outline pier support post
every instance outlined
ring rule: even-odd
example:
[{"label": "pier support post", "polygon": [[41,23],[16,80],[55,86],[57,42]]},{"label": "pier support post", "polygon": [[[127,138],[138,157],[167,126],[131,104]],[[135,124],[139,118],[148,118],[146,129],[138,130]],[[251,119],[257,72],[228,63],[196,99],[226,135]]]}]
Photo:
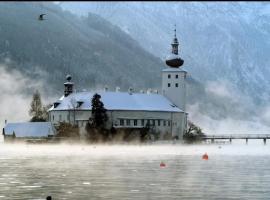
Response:
[{"label": "pier support post", "polygon": [[266,145],[266,138],[264,138],[263,141],[264,141],[264,145]]},{"label": "pier support post", "polygon": [[232,142],[232,138],[229,138],[230,145]]},{"label": "pier support post", "polygon": [[248,144],[248,138],[246,138],[246,144]]},{"label": "pier support post", "polygon": [[214,139],[211,139],[211,143],[214,143]]}]

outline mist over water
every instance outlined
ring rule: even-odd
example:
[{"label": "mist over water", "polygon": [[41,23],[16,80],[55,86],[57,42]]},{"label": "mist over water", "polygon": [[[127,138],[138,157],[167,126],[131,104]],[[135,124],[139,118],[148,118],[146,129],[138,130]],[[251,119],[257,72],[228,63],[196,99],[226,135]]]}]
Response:
[{"label": "mist over water", "polygon": [[[270,180],[270,162],[269,158],[270,152],[270,143],[267,145],[252,143],[245,145],[243,141],[233,141],[233,144],[218,144],[196,145],[172,144],[126,145],[50,145],[0,144],[0,199],[45,199],[49,194],[55,199],[152,199],[260,199],[268,199],[270,192],[269,186]],[[209,160],[202,160],[202,156],[206,152],[209,156]],[[166,164],[165,168],[160,167],[161,162]]]},{"label": "mist over water", "polygon": [[226,142],[222,141],[212,144],[198,144],[194,145],[169,142],[164,142],[160,144],[156,143],[142,144],[135,145],[131,144],[97,144],[93,145],[83,144],[65,144],[39,145],[18,143],[12,144],[6,144],[4,143],[0,144],[1,151],[0,152],[0,156],[19,156],[19,155],[32,157],[47,156],[57,156],[61,157],[72,156],[84,156],[99,157],[116,156],[130,159],[131,157],[146,157],[153,156],[157,157],[162,156],[183,156],[181,155],[190,156],[200,156],[206,152],[212,155],[228,155],[232,156],[239,155],[270,155],[270,140],[267,140],[268,144],[263,145],[263,140],[249,140],[247,145],[244,140],[243,140],[233,140],[231,145],[227,140]]}]

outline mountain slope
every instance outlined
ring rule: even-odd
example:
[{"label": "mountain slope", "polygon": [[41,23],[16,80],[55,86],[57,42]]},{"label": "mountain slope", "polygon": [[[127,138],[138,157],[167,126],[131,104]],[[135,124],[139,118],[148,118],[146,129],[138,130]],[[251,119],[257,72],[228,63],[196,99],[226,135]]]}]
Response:
[{"label": "mountain slope", "polygon": [[269,81],[267,77],[270,73],[268,65],[270,61],[266,52],[270,51],[270,28],[270,4],[260,2],[258,3],[228,2],[216,3],[194,2],[115,2],[108,3],[95,2],[96,3],[61,3],[62,7],[83,15],[90,12],[100,15],[125,31],[138,41],[148,51],[164,59],[169,50],[169,43],[172,39],[174,22],[177,24],[178,34],[180,42],[182,56],[185,60],[185,65],[192,76],[203,83],[223,78],[233,83],[247,95],[252,97],[256,103],[261,103],[268,99],[270,90],[268,89]]},{"label": "mountain slope", "polygon": [[[100,86],[108,85],[112,90],[116,85],[126,90],[130,85],[136,89],[151,87],[159,87],[160,83],[160,70],[165,66],[159,58],[155,57],[140,47],[138,43],[128,35],[115,26],[95,14],[91,14],[86,17],[78,17],[66,11],[64,11],[58,6],[52,3],[0,3],[0,61],[9,65],[9,69],[16,69],[33,78],[44,79],[48,84],[48,88],[53,90],[50,92],[61,94],[63,89],[63,84],[67,72],[71,74],[76,85],[77,89],[87,88],[88,89]],[[44,22],[37,20],[40,13],[46,13]]]},{"label": "mountain slope", "polygon": [[[188,104],[198,105],[196,111],[189,109],[193,117],[202,114],[216,120],[220,120],[229,118],[233,120],[243,120],[256,121],[263,116],[269,116],[268,111],[270,94],[269,80],[270,70],[269,66],[270,62],[268,54],[270,47],[270,4],[266,2],[194,2],[102,2],[81,3],[61,2],[61,7],[80,15],[85,15],[89,12],[97,14],[120,28],[135,39],[148,51],[164,60],[170,49],[170,43],[173,36],[173,26],[176,22],[178,37],[180,44],[180,55],[185,61],[185,68],[193,79],[188,86]],[[270,125],[270,120],[263,119],[263,123]],[[200,119],[196,120],[200,125]]]}]

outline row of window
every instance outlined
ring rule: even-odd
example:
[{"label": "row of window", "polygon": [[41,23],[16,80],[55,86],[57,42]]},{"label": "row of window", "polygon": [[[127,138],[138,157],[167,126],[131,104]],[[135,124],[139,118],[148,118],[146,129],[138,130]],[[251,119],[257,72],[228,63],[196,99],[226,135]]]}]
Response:
[{"label": "row of window", "polygon": [[[171,74],[168,74],[168,79],[172,78],[171,77]],[[176,73],[175,78],[178,79],[178,74],[177,75]]]},{"label": "row of window", "polygon": [[[62,115],[60,114],[58,119],[60,119],[57,121],[62,121]],[[67,121],[71,120],[70,119],[68,114],[67,117]],[[52,121],[54,121],[54,115],[52,115]],[[65,120],[64,119],[64,121],[65,121]]]},{"label": "row of window", "polygon": [[170,120],[153,120],[149,119],[145,120],[143,119],[139,120],[135,119],[132,120],[128,119],[120,119],[120,126],[138,126],[139,122],[140,124],[140,126],[144,126],[148,125],[153,126],[170,126],[171,124]]},{"label": "row of window", "polygon": [[[134,120],[126,119],[120,119],[120,126],[138,126],[138,125],[140,122],[140,126],[148,126],[146,125],[155,126],[169,126],[171,125],[171,121],[169,120],[162,120],[146,119],[148,120],[143,119],[139,120],[140,119],[132,119]],[[62,121],[62,115],[59,115],[59,121]],[[52,121],[54,121],[54,115],[52,115]],[[69,115],[67,115],[67,121],[69,121]],[[83,122],[82,121],[81,126],[83,126]]]},{"label": "row of window", "polygon": [[[168,83],[168,87],[171,87],[171,83]],[[178,87],[178,83],[175,83],[175,87]]]}]

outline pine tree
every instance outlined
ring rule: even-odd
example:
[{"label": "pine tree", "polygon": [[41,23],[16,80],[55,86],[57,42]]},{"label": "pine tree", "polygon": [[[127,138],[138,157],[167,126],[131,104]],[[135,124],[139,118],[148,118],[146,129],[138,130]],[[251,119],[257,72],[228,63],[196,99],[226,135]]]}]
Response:
[{"label": "pine tree", "polygon": [[93,124],[95,128],[104,128],[105,124],[108,119],[108,117],[106,113],[107,110],[104,108],[104,104],[103,103],[100,99],[101,99],[101,97],[100,95],[96,93],[93,97],[91,103],[92,101],[92,112]]},{"label": "pine tree", "polygon": [[32,116],[31,120],[29,121],[33,122],[42,121],[47,121],[43,118],[44,116],[44,109],[42,105],[40,94],[38,90],[36,90],[34,94],[33,93],[32,101],[30,106],[29,115]]}]

